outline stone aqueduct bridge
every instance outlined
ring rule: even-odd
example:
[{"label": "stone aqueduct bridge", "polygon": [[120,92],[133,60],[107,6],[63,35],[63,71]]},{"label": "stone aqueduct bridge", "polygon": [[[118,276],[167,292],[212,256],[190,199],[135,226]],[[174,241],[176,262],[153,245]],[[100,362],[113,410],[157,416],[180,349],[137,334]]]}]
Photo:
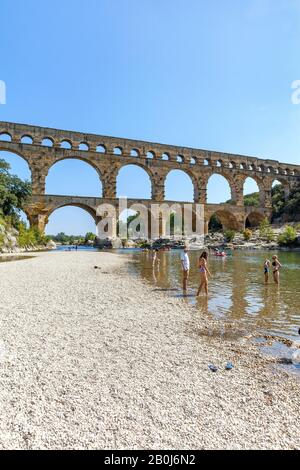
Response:
[{"label": "stone aqueduct bridge", "polygon": [[[213,214],[217,215],[224,228],[244,229],[247,218],[250,225],[257,225],[262,218],[271,215],[271,190],[274,180],[281,181],[287,197],[293,185],[300,181],[300,166],[252,157],[148,142],[82,133],[0,121],[0,150],[12,152],[22,157],[28,163],[31,173],[33,195],[25,210],[31,225],[37,226],[43,231],[52,212],[61,207],[71,205],[83,208],[92,215],[97,223],[96,207],[103,202],[112,204],[118,208],[118,200],[116,196],[116,183],[118,173],[123,166],[131,164],[137,165],[145,170],[150,177],[152,190],[151,200],[130,200],[129,203],[144,203],[148,208],[151,202],[165,203],[165,181],[169,172],[175,169],[184,171],[191,179],[194,187],[194,203],[204,203],[205,226],[208,230],[208,222]],[[73,158],[81,160],[92,166],[97,172],[102,183],[103,193],[101,198],[45,195],[45,181],[50,168],[58,161]],[[227,178],[231,191],[231,204],[207,204],[206,197],[208,179],[214,174],[219,174]],[[243,207],[243,186],[247,177],[253,178],[259,187],[260,207]],[[62,148],[63,143],[68,143],[69,148]]]}]

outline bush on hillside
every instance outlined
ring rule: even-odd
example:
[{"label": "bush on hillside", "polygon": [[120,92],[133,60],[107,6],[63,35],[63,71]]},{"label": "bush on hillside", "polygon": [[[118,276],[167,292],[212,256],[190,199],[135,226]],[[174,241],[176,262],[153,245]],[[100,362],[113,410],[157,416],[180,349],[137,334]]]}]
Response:
[{"label": "bush on hillside", "polygon": [[291,226],[286,226],[283,232],[278,238],[278,243],[283,246],[287,246],[295,244],[297,241],[298,235],[297,237],[297,232],[295,228]]}]

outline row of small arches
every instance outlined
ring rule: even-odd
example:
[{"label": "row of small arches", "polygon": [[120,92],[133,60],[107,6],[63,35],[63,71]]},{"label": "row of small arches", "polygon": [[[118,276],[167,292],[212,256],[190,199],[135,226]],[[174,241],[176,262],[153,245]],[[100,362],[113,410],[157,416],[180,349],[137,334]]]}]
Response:
[{"label": "row of small arches", "polygon": [[[219,160],[203,159],[197,159],[197,157],[191,157],[187,159],[179,153],[174,160],[178,163],[187,163],[191,165],[202,164],[203,166],[251,171],[263,172],[271,174],[292,175],[298,175],[297,171],[293,169],[279,167],[275,168],[271,166],[259,165],[255,165],[247,163],[237,163],[233,161],[225,162],[220,159]],[[170,155],[167,151],[158,157],[155,152],[151,150],[146,153],[146,159],[159,159],[166,161],[172,160]],[[59,147],[65,149],[75,149],[71,141],[66,139],[65,139],[60,142]],[[54,147],[54,141],[49,137],[45,137],[41,142],[41,145],[47,147]],[[29,135],[23,135],[20,140],[20,143],[25,144],[33,144],[33,138]],[[86,142],[82,142],[78,145],[76,150],[85,151],[90,151],[90,145]],[[0,141],[12,142],[12,136],[8,133],[2,133],[0,136]],[[113,155],[123,156],[124,152],[121,146],[117,146],[113,148]],[[130,152],[128,156],[137,158],[141,157],[140,151],[134,147]],[[99,144],[96,148],[96,152],[106,154],[107,150],[105,144]]]}]

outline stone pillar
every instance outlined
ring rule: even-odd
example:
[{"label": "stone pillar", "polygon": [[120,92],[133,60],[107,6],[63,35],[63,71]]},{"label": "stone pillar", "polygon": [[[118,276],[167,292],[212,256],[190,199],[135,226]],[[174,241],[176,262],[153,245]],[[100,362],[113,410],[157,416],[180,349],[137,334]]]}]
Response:
[{"label": "stone pillar", "polygon": [[152,238],[151,230],[152,228],[152,220],[151,209],[149,209],[148,212],[148,240],[151,240]]},{"label": "stone pillar", "polygon": [[194,203],[200,203],[200,189],[198,183],[198,181],[193,181],[194,195]]},{"label": "stone pillar", "polygon": [[40,231],[39,232],[43,234],[45,232],[45,228],[48,222],[48,215],[43,213],[38,214],[40,213],[30,214],[29,212],[28,217],[28,218],[30,225],[31,228],[36,228]]},{"label": "stone pillar", "polygon": [[103,198],[109,198],[107,199],[116,198],[116,193],[117,193],[116,189],[117,181],[118,168],[113,167],[109,166],[110,167],[105,167],[102,171],[101,177],[103,190]]},{"label": "stone pillar", "polygon": [[204,223],[204,235],[208,235],[209,231],[209,220],[205,220]]},{"label": "stone pillar", "polygon": [[161,173],[157,175],[155,175],[152,179],[152,199],[157,202],[163,202],[165,198],[165,181],[166,175],[165,173]]},{"label": "stone pillar", "polygon": [[271,189],[260,189],[260,206],[266,208],[272,208],[272,198]]},{"label": "stone pillar", "polygon": [[45,194],[46,179],[48,172],[46,169],[40,169],[35,166],[31,167],[31,173],[32,189],[32,193],[35,194],[41,195]]},{"label": "stone pillar", "polygon": [[266,208],[271,209],[272,207],[272,179],[269,179],[265,176],[259,188],[260,198],[260,206]]},{"label": "stone pillar", "polygon": [[194,202],[204,204],[208,203],[207,202],[207,187],[208,177],[204,177],[200,176],[202,177],[198,177],[196,185],[194,188],[194,196],[198,196],[196,201],[196,197],[194,198]]},{"label": "stone pillar", "polygon": [[164,238],[166,235],[166,221],[162,215],[162,213],[160,213],[159,216],[159,236],[160,238]]},{"label": "stone pillar", "polygon": [[203,187],[200,191],[200,195],[199,202],[202,204],[206,204],[207,202],[207,190],[206,186],[205,188]]},{"label": "stone pillar", "polygon": [[244,204],[243,185],[233,184],[235,185],[231,185],[231,198],[232,204],[238,205],[239,206],[243,206]]}]

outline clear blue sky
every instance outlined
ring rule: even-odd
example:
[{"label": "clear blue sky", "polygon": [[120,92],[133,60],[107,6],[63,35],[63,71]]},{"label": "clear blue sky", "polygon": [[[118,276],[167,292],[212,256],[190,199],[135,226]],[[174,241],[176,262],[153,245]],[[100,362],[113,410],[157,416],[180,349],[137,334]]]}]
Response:
[{"label": "clear blue sky", "polygon": [[[7,83],[7,105],[0,105],[0,119],[61,128],[239,153],[299,163],[300,145],[300,107],[291,103],[291,83],[300,77],[300,0],[62,0],[14,0],[1,0],[1,28],[0,33],[1,55],[0,79]],[[101,188],[96,174],[79,162],[73,161],[58,165],[52,169],[47,182],[47,191],[54,193],[98,195]],[[94,227],[90,216],[79,210],[68,208],[52,214],[47,233],[61,231],[83,233]],[[141,177],[137,186],[137,170],[129,170],[119,178],[119,193],[146,197],[149,191]],[[189,199],[192,188],[175,174],[168,181],[167,197]],[[211,202],[226,200],[226,185],[213,180],[209,189]],[[15,163],[13,169],[23,175],[22,165]],[[72,177],[66,177],[70,166]],[[250,184],[247,191],[254,189]]]}]

